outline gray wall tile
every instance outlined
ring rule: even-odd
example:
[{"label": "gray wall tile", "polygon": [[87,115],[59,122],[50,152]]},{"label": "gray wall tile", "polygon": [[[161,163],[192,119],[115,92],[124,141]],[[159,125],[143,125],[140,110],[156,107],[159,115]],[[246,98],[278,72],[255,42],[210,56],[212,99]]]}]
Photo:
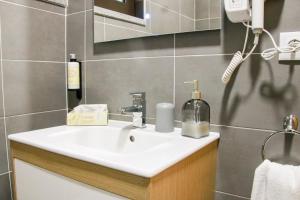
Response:
[{"label": "gray wall tile", "polygon": [[26,62],[3,62],[4,84],[5,106],[7,116],[28,113],[62,109],[66,107],[65,69],[64,64],[50,63]]},{"label": "gray wall tile", "polygon": [[105,24],[105,29],[107,32],[106,31],[105,41],[113,41],[127,39],[139,37],[143,37],[151,34],[149,33],[148,33],[137,31],[130,29],[118,27],[107,24]]},{"label": "gray wall tile", "polygon": [[261,131],[248,130],[244,129],[230,128],[223,127],[220,128],[221,136],[219,147],[218,165],[217,176],[217,183],[216,190],[232,194],[234,194],[246,197],[250,197],[252,185],[254,174],[255,169],[262,161],[260,155],[261,146],[268,134],[268,133]]},{"label": "gray wall tile", "polygon": [[[245,197],[250,198],[254,174],[255,170],[262,161],[261,154],[261,147],[266,137],[272,133],[265,131],[224,127],[220,127],[221,137],[219,147],[219,149],[217,179],[217,190],[220,191]],[[298,153],[300,150],[299,143],[300,145],[300,137],[294,137],[291,135],[286,135],[280,134],[273,137],[265,148],[266,158],[276,161],[282,164],[300,165],[300,157]]]},{"label": "gray wall tile", "polygon": [[[61,6],[54,5],[49,3],[38,0],[7,0],[10,2],[15,3],[17,4],[26,6],[35,8],[60,14],[64,15],[65,13],[65,8]],[[50,1],[52,0],[48,0]]]},{"label": "gray wall tile", "polygon": [[173,11],[178,12],[179,12],[180,8],[179,9],[180,4],[180,0],[150,0],[156,4],[160,5],[160,7],[164,7]]},{"label": "gray wall tile", "polygon": [[129,92],[144,91],[146,92],[147,106],[147,117],[154,117],[155,113],[155,104],[161,102],[173,102],[173,67],[172,58],[154,58],[152,59],[141,59],[119,60],[96,62],[87,62],[87,103],[109,103],[109,113],[120,113],[120,106],[128,106],[132,105],[132,97],[128,94]]},{"label": "gray wall tile", "polygon": [[195,7],[196,13],[195,18],[198,19],[202,19],[209,18],[209,11],[210,1],[212,0],[195,0],[195,4],[196,8]]},{"label": "gray wall tile", "polygon": [[85,4],[86,10],[94,9],[93,8],[94,4],[94,0],[85,0]]},{"label": "gray wall tile", "polygon": [[[226,20],[224,20],[225,25],[222,27],[222,31],[218,30],[212,31],[204,31],[192,33],[182,34],[176,35],[176,55],[180,56],[183,55],[197,55],[218,54],[232,54],[241,49],[243,45],[244,39],[244,31],[240,30],[246,30],[242,25],[238,24],[233,24]],[[234,42],[231,41],[234,40]]]},{"label": "gray wall tile", "polygon": [[[149,33],[149,34],[151,33],[150,26],[150,19],[147,19],[146,21],[146,25],[142,25],[130,23],[129,22],[121,21],[116,19],[110,18],[105,18],[105,23],[112,25],[116,25],[115,26],[127,28],[133,30]],[[106,33],[108,34],[111,32]],[[98,15],[97,17],[99,17]]]},{"label": "gray wall tile", "polygon": [[176,103],[177,119],[180,119],[180,109],[183,104],[190,96],[191,89],[183,84],[184,81],[198,79],[200,82],[200,86],[204,98],[208,101],[211,106],[211,121],[216,124],[228,125],[276,130],[282,128],[282,119],[291,112],[300,115],[300,105],[298,97],[300,92],[299,83],[300,79],[295,78],[300,76],[300,72],[299,68],[287,65],[278,64],[276,60],[268,62],[261,59],[260,55],[252,55],[240,68],[233,78],[232,82],[226,87],[221,81],[222,74],[226,68],[226,64],[231,58],[231,56],[210,56],[188,57],[181,57],[176,59]]},{"label": "gray wall tile", "polygon": [[221,7],[221,0],[210,0],[210,18],[217,18],[221,17],[221,11],[220,13]]},{"label": "gray wall tile", "polygon": [[0,176],[0,199],[3,200],[11,200],[11,195],[10,186],[9,175],[8,174]]},{"label": "gray wall tile", "polygon": [[221,18],[217,18],[213,19],[210,19],[210,30],[216,29],[220,29],[222,27],[221,22]]},{"label": "gray wall tile", "polygon": [[95,34],[94,35],[94,43],[98,43],[105,42],[105,38],[106,40],[105,35],[106,37],[105,28],[105,24],[101,22],[95,21],[94,24],[94,33],[97,33]]},{"label": "gray wall tile", "polygon": [[65,16],[54,14],[42,11],[0,2],[0,10],[2,22],[3,59],[30,60],[39,60],[64,61],[65,53],[65,37],[64,24]]},{"label": "gray wall tile", "polygon": [[[0,78],[0,117],[3,117],[4,116],[3,103],[3,97],[2,82],[2,76]],[[2,74],[2,65],[0,65],[0,73]],[[2,56],[0,54],[0,61],[2,60]],[[0,41],[0,48],[2,44],[1,43]],[[0,30],[1,32],[1,28]]]},{"label": "gray wall tile", "polygon": [[[12,134],[29,131],[46,128],[57,126],[65,125],[66,123],[66,110],[60,110],[62,111],[43,112],[45,113],[30,114],[18,116],[15,116],[6,118],[6,125],[7,135]],[[12,166],[12,161],[10,153],[10,143],[8,143],[9,159],[10,163],[10,170],[14,170],[11,168]]]},{"label": "gray wall tile", "polygon": [[181,5],[181,14],[189,17],[192,19],[195,19],[195,4],[194,0],[186,0],[182,1],[182,0],[180,1]]},{"label": "gray wall tile", "polygon": [[173,12],[165,8],[152,3],[151,6],[151,32],[154,34],[166,34],[175,33],[179,32],[180,28],[180,23],[179,25],[180,20],[180,16],[179,13],[175,12]]},{"label": "gray wall tile", "polygon": [[203,31],[211,29],[210,28],[210,21],[209,19],[205,19],[203,20],[199,20],[195,21],[195,30],[199,31]]},{"label": "gray wall tile", "polygon": [[[6,119],[0,119],[0,174],[8,172],[6,140],[4,127],[5,123],[8,131],[11,133],[53,126],[57,126],[65,123],[66,110],[53,112],[49,112],[32,115],[28,115],[28,113],[57,109],[66,109],[65,67],[65,9],[61,7],[35,0],[10,0],[5,2],[0,2],[0,8],[2,44],[0,44],[3,52],[3,57],[0,58],[1,62],[1,75],[3,72],[6,104],[5,103]],[[9,174],[0,176],[0,200],[10,200],[11,198]],[[2,98],[2,80],[0,80],[0,118],[4,115]],[[54,61],[52,62],[35,62],[37,61]],[[29,62],[23,60],[34,60]],[[9,60],[19,60],[17,61],[7,61]]]},{"label": "gray wall tile", "polygon": [[46,113],[31,114],[18,116],[10,117],[6,118],[7,134],[11,134],[28,131],[39,129],[63,125],[66,123],[66,110],[60,110],[62,111],[44,112]]},{"label": "gray wall tile", "polygon": [[93,43],[87,41],[87,60],[95,60],[106,59],[121,58],[144,57],[170,56],[173,56],[174,50],[173,48],[174,44],[174,39],[173,35],[166,35],[168,36],[156,37],[141,38],[129,40],[125,40],[113,42],[102,43],[96,44],[93,48]]},{"label": "gray wall tile", "polygon": [[[4,120],[2,117],[0,120],[0,174],[3,173],[7,172],[8,170],[7,155],[6,138],[5,130],[4,125]],[[1,192],[1,188],[0,186],[0,190]]]},{"label": "gray wall tile", "polygon": [[82,61],[85,60],[85,48],[84,50],[85,42],[85,25],[84,27],[85,19],[85,13],[75,13],[77,14],[69,15],[67,18],[67,36],[68,34],[67,41],[67,47],[68,57],[70,53],[75,53],[77,57],[77,59]]},{"label": "gray wall tile", "polygon": [[67,13],[70,14],[78,12],[86,10],[85,9],[85,1],[87,0],[69,0],[68,8],[67,9]]},{"label": "gray wall tile", "polygon": [[181,16],[180,31],[181,32],[190,32],[195,30],[195,23],[194,21],[190,19],[185,17],[186,16]]}]

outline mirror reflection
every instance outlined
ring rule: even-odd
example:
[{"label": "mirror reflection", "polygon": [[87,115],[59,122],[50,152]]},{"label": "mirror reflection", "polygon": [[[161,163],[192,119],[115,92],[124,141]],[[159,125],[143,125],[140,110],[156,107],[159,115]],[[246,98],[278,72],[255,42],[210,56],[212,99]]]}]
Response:
[{"label": "mirror reflection", "polygon": [[220,0],[94,0],[94,42],[96,43],[127,39],[159,35],[198,31],[221,29],[221,4]]}]

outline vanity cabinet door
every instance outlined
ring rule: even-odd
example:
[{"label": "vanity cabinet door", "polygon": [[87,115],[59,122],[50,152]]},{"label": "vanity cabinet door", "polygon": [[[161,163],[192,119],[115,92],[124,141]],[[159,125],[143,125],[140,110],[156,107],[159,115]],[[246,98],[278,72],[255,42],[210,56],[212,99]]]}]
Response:
[{"label": "vanity cabinet door", "polygon": [[14,159],[15,184],[15,188],[17,200],[82,200],[123,200],[128,199],[121,196],[116,195],[105,191],[76,181],[57,174],[43,169],[17,159]]}]

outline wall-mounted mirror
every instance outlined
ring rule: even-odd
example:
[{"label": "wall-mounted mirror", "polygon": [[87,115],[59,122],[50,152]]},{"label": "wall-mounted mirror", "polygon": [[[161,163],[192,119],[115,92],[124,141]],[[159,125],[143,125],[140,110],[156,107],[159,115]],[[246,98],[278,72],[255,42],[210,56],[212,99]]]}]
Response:
[{"label": "wall-mounted mirror", "polygon": [[135,38],[167,34],[198,31],[212,30],[221,29],[221,0],[94,0],[94,42],[96,43]]}]

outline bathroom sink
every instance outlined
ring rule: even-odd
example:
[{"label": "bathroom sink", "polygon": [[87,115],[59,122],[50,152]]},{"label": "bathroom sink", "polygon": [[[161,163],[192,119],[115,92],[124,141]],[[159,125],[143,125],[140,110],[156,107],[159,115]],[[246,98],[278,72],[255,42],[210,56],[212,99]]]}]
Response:
[{"label": "bathroom sink", "polygon": [[9,135],[9,139],[13,141],[29,145],[52,152],[85,161],[141,176],[146,177],[152,177],[202,148],[206,146],[219,138],[219,134],[212,132],[206,137],[199,139],[195,139],[181,136],[180,129],[176,129],[171,133],[161,133],[155,132],[155,127],[152,125],[147,125],[147,128],[141,129],[133,128],[130,123],[118,121],[110,121],[108,126],[62,126]]},{"label": "bathroom sink", "polygon": [[94,127],[76,128],[76,130],[60,134],[51,135],[49,139],[55,142],[60,143],[62,145],[77,146],[77,148],[84,148],[89,150],[102,152],[118,156],[122,155],[127,156],[125,155],[141,154],[152,150],[161,146],[168,145],[168,143],[175,139],[161,134],[154,134],[136,129],[130,126],[122,128],[110,127]]}]

